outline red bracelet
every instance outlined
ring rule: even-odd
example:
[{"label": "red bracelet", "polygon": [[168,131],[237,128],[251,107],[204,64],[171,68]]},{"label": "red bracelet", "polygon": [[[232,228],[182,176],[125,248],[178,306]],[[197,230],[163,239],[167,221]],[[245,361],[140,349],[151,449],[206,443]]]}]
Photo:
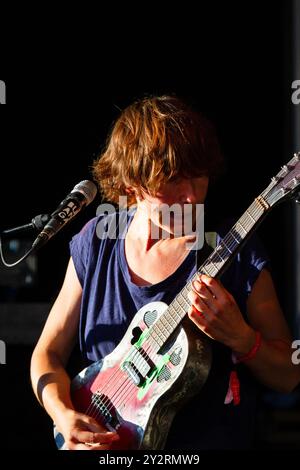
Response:
[{"label": "red bracelet", "polygon": [[[227,404],[231,403],[233,401],[234,405],[240,405],[240,384],[237,372],[236,370],[232,370],[230,374],[228,391],[227,392],[224,403]],[[256,354],[261,344],[262,339],[260,331],[256,331],[256,336],[255,343],[249,352],[243,356],[237,357],[235,353],[232,352],[232,360],[234,364],[236,364],[247,361],[253,358]]]},{"label": "red bracelet", "polygon": [[235,353],[232,354],[232,357],[233,363],[237,364],[243,362],[245,362],[253,358],[256,354],[261,345],[262,337],[261,339],[261,334],[259,331],[255,331],[256,335],[255,343],[249,352],[243,356],[237,357]]}]

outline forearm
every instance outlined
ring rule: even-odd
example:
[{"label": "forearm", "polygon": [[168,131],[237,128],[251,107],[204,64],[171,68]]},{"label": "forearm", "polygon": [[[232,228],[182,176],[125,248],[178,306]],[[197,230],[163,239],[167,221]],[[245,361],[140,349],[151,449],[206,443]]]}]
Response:
[{"label": "forearm", "polygon": [[31,379],[34,392],[40,403],[56,423],[61,412],[74,409],[70,395],[70,379],[62,363],[54,353],[38,352],[38,351],[33,354],[31,364]]},{"label": "forearm", "polygon": [[[260,346],[257,351],[254,357],[244,362],[244,363],[253,373],[258,380],[265,385],[277,391],[286,393],[291,392],[297,386],[300,381],[300,369],[299,365],[294,365],[291,360],[292,350],[287,343],[280,341],[267,341],[262,337]],[[233,350],[238,357],[247,354],[255,343],[255,333],[253,329],[249,327],[249,329],[233,348]]]}]

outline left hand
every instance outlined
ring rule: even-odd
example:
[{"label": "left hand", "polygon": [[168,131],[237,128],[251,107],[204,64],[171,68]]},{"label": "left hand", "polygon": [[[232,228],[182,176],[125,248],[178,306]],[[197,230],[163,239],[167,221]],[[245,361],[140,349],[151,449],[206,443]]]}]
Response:
[{"label": "left hand", "polygon": [[194,281],[192,290],[189,292],[188,297],[192,304],[188,312],[190,318],[205,334],[229,347],[236,352],[243,352],[251,349],[255,335],[254,331],[245,321],[236,302],[231,294],[222,286],[220,282],[208,276],[202,274],[198,277],[199,281]]}]

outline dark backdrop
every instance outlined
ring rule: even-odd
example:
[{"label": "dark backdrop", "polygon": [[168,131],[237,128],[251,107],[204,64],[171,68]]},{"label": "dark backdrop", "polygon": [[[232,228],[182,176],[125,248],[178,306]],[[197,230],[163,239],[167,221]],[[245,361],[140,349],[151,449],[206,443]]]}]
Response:
[{"label": "dark backdrop", "polygon": [[[87,32],[79,27],[79,23],[58,21],[59,40],[55,40],[56,29],[49,28],[50,36],[39,48],[39,35],[28,35],[13,46],[13,55],[3,57],[2,79],[6,81],[8,107],[2,109],[0,134],[1,170],[0,198],[1,202],[0,230],[28,222],[37,214],[52,211],[81,179],[90,178],[89,167],[103,146],[112,123],[122,109],[136,98],[149,94],[175,93],[191,102],[215,123],[227,164],[227,171],[222,181],[210,194],[207,205],[210,211],[220,216],[232,215],[239,216],[291,156],[292,149],[288,139],[291,135],[290,111],[291,75],[289,28],[290,24],[290,2],[213,2],[208,6],[201,2],[197,7],[173,7],[167,12],[154,6],[145,13],[125,21],[119,11],[118,20],[100,9],[94,22],[88,23],[83,19]],[[41,449],[53,448],[49,438],[50,423],[33,399],[29,384],[29,358],[33,348],[8,344],[7,364],[0,366],[1,380],[8,384],[5,399],[0,406],[0,414],[5,418],[9,432],[17,432],[20,448],[32,448],[32,431]],[[100,201],[98,199],[39,252],[38,259],[38,278],[35,286],[11,291],[1,288],[2,301],[37,302],[53,302],[62,282],[68,258],[68,241],[95,212]],[[286,247],[289,243],[289,218],[291,203],[286,203],[271,214],[259,231],[272,260],[273,274],[281,301],[286,310],[288,320],[292,322],[292,313],[289,308],[290,284]],[[8,436],[2,448],[14,447]]]}]

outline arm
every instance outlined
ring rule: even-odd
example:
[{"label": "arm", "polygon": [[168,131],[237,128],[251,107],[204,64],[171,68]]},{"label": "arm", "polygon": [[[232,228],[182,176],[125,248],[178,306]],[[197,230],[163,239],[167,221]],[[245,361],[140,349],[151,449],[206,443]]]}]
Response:
[{"label": "arm", "polygon": [[256,281],[247,302],[249,325],[244,319],[235,301],[229,292],[217,281],[205,275],[201,275],[201,283],[194,282],[194,288],[188,296],[193,304],[188,314],[192,320],[205,334],[231,348],[238,356],[247,354],[255,343],[255,330],[261,331],[262,343],[256,355],[245,363],[259,380],[267,386],[281,392],[290,392],[300,383],[300,367],[293,364],[291,360],[292,351],[291,346],[291,337],[279,303],[271,276],[267,270],[263,270]]},{"label": "arm", "polygon": [[[31,363],[31,377],[33,389],[39,401],[44,407],[64,436],[68,448],[90,450],[92,447],[84,444],[90,442],[99,442],[103,444],[113,437],[113,433],[104,433],[104,428],[91,418],[75,411],[70,397],[70,379],[65,369],[66,364],[76,341],[79,321],[82,289],[76,273],[72,259],[70,260],[62,288],[52,308],[40,338],[33,353]],[[108,445],[93,446],[94,449],[109,449]]]}]

